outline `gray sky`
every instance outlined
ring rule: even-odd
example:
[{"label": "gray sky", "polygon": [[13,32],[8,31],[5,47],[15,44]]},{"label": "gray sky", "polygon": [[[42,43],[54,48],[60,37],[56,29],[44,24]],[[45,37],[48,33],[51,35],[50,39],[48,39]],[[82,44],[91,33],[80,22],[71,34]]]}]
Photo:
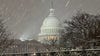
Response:
[{"label": "gray sky", "polygon": [[[13,31],[16,35],[16,38],[20,38],[20,37],[22,38],[29,39],[31,38],[36,39],[39,32],[40,32],[40,28],[42,23],[45,18],[49,13],[50,4],[50,0],[0,0],[0,14],[3,16],[0,18],[9,19],[4,21],[6,21],[6,25],[8,25],[9,30]],[[81,9],[92,14],[95,14],[100,13],[100,0],[70,0],[69,4],[68,5],[66,9],[66,4],[68,0],[55,0],[54,3],[55,13],[57,18],[61,20],[61,21],[65,19],[70,19],[70,18],[76,11],[77,10]]]}]

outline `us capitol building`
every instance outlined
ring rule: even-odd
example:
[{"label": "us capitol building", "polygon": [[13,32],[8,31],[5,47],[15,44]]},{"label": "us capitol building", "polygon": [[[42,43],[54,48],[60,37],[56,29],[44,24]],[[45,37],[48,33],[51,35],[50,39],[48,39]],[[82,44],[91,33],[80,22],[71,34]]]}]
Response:
[{"label": "us capitol building", "polygon": [[39,34],[38,41],[40,41],[42,43],[48,43],[45,41],[57,40],[58,43],[59,41],[60,36],[61,38],[61,34],[60,34],[62,30],[62,28],[60,20],[56,18],[55,14],[53,13],[55,13],[55,9],[51,8],[49,14],[44,20],[42,25],[40,29],[41,31]]}]

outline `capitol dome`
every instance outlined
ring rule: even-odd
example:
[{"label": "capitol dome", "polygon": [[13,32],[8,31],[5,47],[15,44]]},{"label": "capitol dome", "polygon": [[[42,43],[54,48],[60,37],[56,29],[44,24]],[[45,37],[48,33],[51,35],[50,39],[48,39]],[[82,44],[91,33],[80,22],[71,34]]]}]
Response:
[{"label": "capitol dome", "polygon": [[54,9],[50,9],[50,13],[48,17],[44,19],[46,20],[43,21],[43,25],[41,26],[46,27],[60,27],[60,20],[55,17],[54,13]]},{"label": "capitol dome", "polygon": [[50,13],[45,19],[43,22],[43,23],[40,30],[42,31],[39,33],[40,38],[39,36],[39,41],[43,41],[44,38],[48,38],[49,36],[49,39],[57,39],[61,36],[60,35],[62,28],[59,18],[58,20],[54,14],[54,9],[50,9]]}]

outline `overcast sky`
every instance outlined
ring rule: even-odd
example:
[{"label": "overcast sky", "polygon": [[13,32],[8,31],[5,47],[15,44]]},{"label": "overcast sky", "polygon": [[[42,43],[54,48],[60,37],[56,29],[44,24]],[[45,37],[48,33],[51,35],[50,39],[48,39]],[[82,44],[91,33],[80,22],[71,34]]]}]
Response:
[{"label": "overcast sky", "polygon": [[[8,25],[9,30],[10,30],[16,34],[16,38],[28,39],[33,38],[33,39],[37,39],[38,35],[39,31],[40,33],[40,28],[42,23],[46,16],[48,16],[49,12],[50,4],[50,0],[0,0],[0,15],[2,15],[1,19],[2,18],[7,20],[5,20],[6,24],[7,25]],[[73,14],[78,10],[81,9],[87,12],[92,14],[96,14],[100,13],[100,0],[70,0],[67,7],[66,6],[66,2],[67,4],[68,0],[55,0],[54,3],[54,5],[56,17],[62,21],[65,19],[70,19]]]}]

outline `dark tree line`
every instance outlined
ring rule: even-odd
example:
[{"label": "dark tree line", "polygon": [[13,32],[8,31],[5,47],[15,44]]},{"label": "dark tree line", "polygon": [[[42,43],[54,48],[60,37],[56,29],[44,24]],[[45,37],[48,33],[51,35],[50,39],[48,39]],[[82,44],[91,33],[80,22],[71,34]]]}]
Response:
[{"label": "dark tree line", "polygon": [[70,47],[76,47],[83,46],[87,48],[91,48],[91,44],[92,42],[93,44],[92,45],[96,45],[94,46],[99,45],[100,45],[100,15],[92,15],[88,13],[84,12],[78,11],[76,15],[71,17],[71,21],[67,21],[67,20],[63,23],[66,25],[67,25],[62,33],[62,36],[61,43],[65,43],[64,44],[60,46],[67,47],[69,46]]}]

